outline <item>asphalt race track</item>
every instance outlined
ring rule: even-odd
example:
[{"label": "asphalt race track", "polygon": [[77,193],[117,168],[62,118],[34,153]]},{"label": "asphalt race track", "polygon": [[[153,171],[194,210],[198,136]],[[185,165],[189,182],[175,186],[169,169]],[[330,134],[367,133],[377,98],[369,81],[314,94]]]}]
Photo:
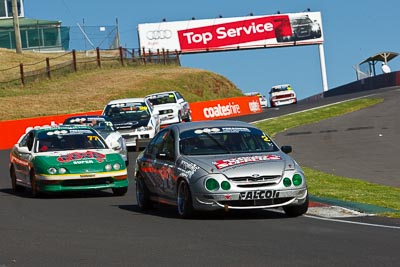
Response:
[{"label": "asphalt race track", "polygon": [[[131,183],[128,193],[122,197],[114,197],[110,191],[81,194],[71,194],[48,196],[34,199],[23,193],[16,195],[12,193],[8,172],[8,151],[0,151],[0,167],[3,171],[0,177],[0,267],[13,266],[232,266],[397,266],[399,259],[400,221],[370,216],[353,218],[321,218],[307,215],[296,218],[288,218],[279,210],[267,210],[244,212],[234,212],[202,213],[192,220],[178,219],[174,207],[161,206],[143,214],[136,205],[135,188],[133,181],[133,164],[138,152],[130,152],[129,178]],[[399,118],[399,91],[394,88],[370,92],[385,98],[385,102],[374,107],[343,116],[339,119],[331,119],[320,123],[293,129],[278,135],[276,139],[279,144],[291,144],[294,148],[293,155],[301,164],[333,173],[393,186],[399,186],[394,164],[398,150]],[[247,117],[239,118],[248,121],[277,116],[358,96],[359,94],[325,99],[313,104],[306,103],[268,110],[252,118]]]},{"label": "asphalt race track", "polygon": [[371,182],[400,188],[399,156],[400,146],[400,90],[392,90],[378,95],[384,98],[384,102],[372,107],[310,125],[302,126],[277,135],[276,140],[283,144],[293,144],[294,150],[292,156],[301,164],[319,170],[337,175],[362,179]]}]

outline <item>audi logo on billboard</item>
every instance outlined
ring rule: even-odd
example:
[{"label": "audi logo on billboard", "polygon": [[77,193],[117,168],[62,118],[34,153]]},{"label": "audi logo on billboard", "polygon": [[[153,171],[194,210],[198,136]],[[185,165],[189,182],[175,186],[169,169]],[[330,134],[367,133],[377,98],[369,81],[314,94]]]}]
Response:
[{"label": "audi logo on billboard", "polygon": [[146,38],[149,40],[169,39],[172,37],[172,33],[171,30],[155,30],[153,31],[148,31],[146,34]]}]

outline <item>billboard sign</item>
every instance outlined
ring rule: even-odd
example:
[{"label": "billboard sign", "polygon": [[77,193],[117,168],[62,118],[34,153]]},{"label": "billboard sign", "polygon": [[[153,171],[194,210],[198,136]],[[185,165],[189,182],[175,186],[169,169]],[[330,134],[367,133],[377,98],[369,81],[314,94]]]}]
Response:
[{"label": "billboard sign", "polygon": [[304,45],[319,44],[323,43],[322,21],[320,12],[305,12],[301,13],[279,14],[274,15],[238,17],[230,18],[222,18],[195,20],[168,22],[138,24],[139,44],[141,49],[153,51],[162,50],[178,51],[182,53],[191,53],[213,51],[220,51],[241,49],[264,48],[282,46]]}]

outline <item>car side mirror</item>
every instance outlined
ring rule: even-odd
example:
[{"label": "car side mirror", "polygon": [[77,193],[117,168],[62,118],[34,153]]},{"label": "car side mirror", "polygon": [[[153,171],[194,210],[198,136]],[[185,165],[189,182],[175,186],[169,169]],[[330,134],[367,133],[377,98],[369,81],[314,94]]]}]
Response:
[{"label": "car side mirror", "polygon": [[113,140],[112,142],[111,140],[110,147],[114,150],[120,150],[121,148],[120,144],[117,140]]},{"label": "car side mirror", "polygon": [[19,147],[18,150],[19,153],[25,154],[29,154],[30,152],[28,148],[29,147],[24,146],[23,147]]},{"label": "car side mirror", "polygon": [[292,152],[292,147],[290,146],[282,146],[281,149],[284,153],[288,154]]}]

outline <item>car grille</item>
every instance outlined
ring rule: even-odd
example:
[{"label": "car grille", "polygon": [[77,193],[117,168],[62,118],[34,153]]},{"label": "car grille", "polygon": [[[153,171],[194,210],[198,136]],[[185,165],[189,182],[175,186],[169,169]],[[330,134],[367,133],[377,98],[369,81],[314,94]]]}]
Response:
[{"label": "car grille", "polygon": [[173,113],[173,110],[172,109],[169,109],[165,110],[159,110],[159,113],[160,115],[165,114]]},{"label": "car grille", "polygon": [[236,187],[245,188],[258,187],[263,186],[267,186],[278,183],[281,179],[281,175],[276,175],[272,176],[264,176],[254,177],[250,176],[246,177],[240,177],[230,178],[228,179],[233,182],[238,186]]},{"label": "car grille", "polygon": [[277,198],[273,199],[265,199],[259,200],[261,199],[253,200],[243,200],[223,201],[217,201],[222,205],[227,205],[233,207],[239,207],[258,206],[266,206],[270,205],[281,204],[289,201],[293,198]]},{"label": "car grille", "polygon": [[274,96],[276,100],[277,99],[281,99],[293,97],[295,96],[292,94],[283,94],[285,95],[280,95]]},{"label": "car grille", "polygon": [[150,135],[148,134],[142,134],[132,135],[128,135],[122,134],[122,136],[124,139],[128,141],[128,140],[132,140],[140,138],[150,138]]},{"label": "car grille", "polygon": [[67,180],[62,182],[62,186],[82,186],[101,185],[105,185],[114,183],[112,178],[97,178],[95,179],[81,179]]}]

